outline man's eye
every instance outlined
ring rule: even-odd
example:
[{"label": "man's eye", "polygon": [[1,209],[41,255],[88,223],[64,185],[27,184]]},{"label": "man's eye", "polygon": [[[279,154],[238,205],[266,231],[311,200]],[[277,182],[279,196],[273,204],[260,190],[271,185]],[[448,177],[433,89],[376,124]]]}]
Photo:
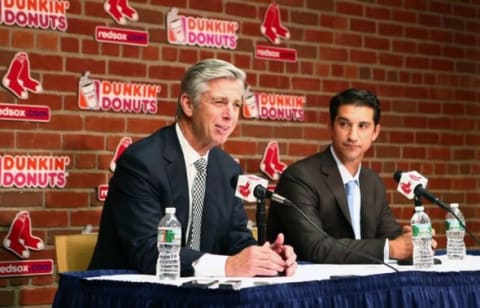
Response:
[{"label": "man's eye", "polygon": [[358,126],[362,129],[366,129],[369,128],[369,123],[363,123]]},{"label": "man's eye", "polygon": [[242,103],[240,102],[235,102],[234,105],[235,108],[241,108],[242,107]]},{"label": "man's eye", "polygon": [[221,100],[217,100],[213,101],[213,104],[219,106],[223,106],[229,104],[225,101]]}]

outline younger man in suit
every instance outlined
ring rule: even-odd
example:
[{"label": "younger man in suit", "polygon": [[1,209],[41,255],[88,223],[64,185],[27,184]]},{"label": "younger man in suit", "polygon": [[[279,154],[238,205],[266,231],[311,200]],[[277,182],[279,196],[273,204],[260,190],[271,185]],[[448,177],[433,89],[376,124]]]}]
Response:
[{"label": "younger man in suit", "polygon": [[[296,256],[291,246],[284,245],[283,235],[276,236],[273,242],[258,246],[246,226],[247,217],[240,199],[236,198],[230,182],[233,177],[241,173],[241,169],[231,156],[219,148],[235,129],[245,93],[245,73],[231,64],[222,60],[210,59],[199,62],[187,71],[182,81],[177,106],[176,122],[129,146],[118,160],[115,172],[110,182],[108,195],[102,213],[98,241],[90,265],[90,269],[134,269],[142,273],[154,274],[157,257],[157,226],[167,207],[173,206],[182,225],[181,276],[191,275],[206,276],[272,276],[282,273],[292,276],[296,268]],[[198,212],[193,208],[192,189],[197,171],[195,164],[200,158],[206,163],[206,178],[203,193],[200,198],[203,208]]]},{"label": "younger man in suit", "polygon": [[[284,232],[286,242],[294,247],[300,259],[320,263],[371,263],[371,260],[351,251],[357,251],[385,261],[391,258],[402,260],[412,257],[412,238],[410,226],[400,227],[387,203],[384,184],[376,173],[361,165],[364,156],[380,133],[380,104],[376,97],[368,91],[348,88],[331,99],[330,106],[330,122],[332,137],[332,144],[323,151],[294,163],[285,170],[276,188],[276,192],[292,201],[309,217],[314,224],[325,231],[328,236],[323,235],[293,208],[273,203],[269,210],[267,226],[268,238],[273,239],[278,232]],[[347,183],[351,188],[351,202],[347,201]],[[351,249],[347,249],[335,241],[340,241]]]}]

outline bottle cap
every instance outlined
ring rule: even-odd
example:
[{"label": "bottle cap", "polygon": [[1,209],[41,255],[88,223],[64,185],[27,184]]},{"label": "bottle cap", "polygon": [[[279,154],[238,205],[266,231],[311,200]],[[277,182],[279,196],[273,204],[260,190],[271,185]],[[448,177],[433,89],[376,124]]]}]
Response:
[{"label": "bottle cap", "polygon": [[457,203],[450,203],[450,208],[458,208],[459,206],[459,204]]},{"label": "bottle cap", "polygon": [[424,211],[424,206],[416,206],[415,209],[415,211]]},{"label": "bottle cap", "polygon": [[176,210],[176,208],[172,207],[167,207],[165,210],[166,213],[169,214],[175,214]]}]

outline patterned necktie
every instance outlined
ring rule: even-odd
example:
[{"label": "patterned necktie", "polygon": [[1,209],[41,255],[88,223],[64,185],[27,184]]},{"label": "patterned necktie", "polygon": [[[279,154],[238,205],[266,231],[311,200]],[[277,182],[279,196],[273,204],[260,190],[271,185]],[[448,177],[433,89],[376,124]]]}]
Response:
[{"label": "patterned necktie", "polygon": [[356,239],[360,239],[361,238],[360,229],[360,221],[359,212],[357,208],[356,210],[355,203],[355,193],[356,185],[357,185],[355,180],[352,180],[347,183],[346,184],[346,189],[348,206],[352,224],[352,229],[353,227],[355,237]]},{"label": "patterned necktie", "polygon": [[195,177],[193,182],[191,196],[192,194],[192,224],[190,230],[190,241],[189,246],[193,249],[199,250],[200,248],[201,225],[203,208],[203,204],[205,192],[206,180],[206,174],[207,160],[201,158],[194,162],[194,165],[197,170],[197,173]]}]

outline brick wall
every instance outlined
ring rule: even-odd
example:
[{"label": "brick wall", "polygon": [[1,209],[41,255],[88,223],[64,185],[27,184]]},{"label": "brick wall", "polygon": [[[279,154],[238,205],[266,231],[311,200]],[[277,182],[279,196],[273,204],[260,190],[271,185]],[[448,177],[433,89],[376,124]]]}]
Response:
[{"label": "brick wall", "polygon": [[[17,98],[0,86],[0,103],[13,104],[47,105],[51,111],[51,120],[47,123],[0,121],[0,155],[58,155],[71,157],[65,188],[25,189],[0,187],[0,238],[3,239],[15,214],[23,209],[29,211],[33,221],[33,233],[43,239],[48,248],[32,252],[30,259],[54,259],[53,239],[56,234],[79,233],[86,224],[98,225],[102,204],[97,198],[96,186],[106,183],[111,175],[108,166],[117,144],[122,137],[142,138],[157,128],[172,122],[180,78],[187,67],[203,58],[214,57],[229,60],[246,71],[253,90],[272,93],[306,96],[305,122],[286,122],[242,119],[225,148],[239,159],[246,172],[259,174],[259,166],[266,144],[272,140],[278,140],[282,162],[290,163],[322,149],[329,143],[328,120],[328,104],[330,96],[348,87],[368,88],[378,94],[383,106],[382,133],[368,154],[367,165],[380,173],[388,187],[388,197],[396,214],[402,223],[407,223],[412,213],[412,203],[396,192],[392,175],[395,170],[417,170],[430,178],[429,188],[443,200],[460,203],[470,229],[480,236],[480,89],[480,4],[476,0],[453,1],[382,0],[346,1],[322,0],[278,0],[283,24],[291,31],[291,38],[279,46],[298,50],[298,61],[293,63],[256,59],[253,52],[257,44],[270,45],[259,30],[269,0],[190,1],[152,0],[130,0],[130,5],[138,11],[140,20],[120,27],[103,11],[104,0],[71,1],[67,14],[68,28],[66,32],[0,24],[0,73],[3,77],[14,55],[21,51],[28,53],[32,77],[40,81],[44,89],[43,93],[31,93],[26,101]],[[87,111],[79,109],[77,91],[80,76],[88,69],[94,79],[161,85],[157,115]],[[166,38],[165,17],[171,6],[176,6],[182,15],[238,21],[238,47],[234,50],[169,45]],[[0,306],[48,305],[52,302],[58,276],[54,275],[18,278],[0,278]],[[97,25],[148,31],[150,42],[146,47],[101,43],[93,40]],[[445,247],[442,210],[426,202],[425,206],[433,221],[441,248]],[[18,260],[11,252],[0,248],[0,261]],[[247,204],[247,213],[254,220],[255,207]],[[467,237],[467,246],[474,247],[474,241]]]}]

